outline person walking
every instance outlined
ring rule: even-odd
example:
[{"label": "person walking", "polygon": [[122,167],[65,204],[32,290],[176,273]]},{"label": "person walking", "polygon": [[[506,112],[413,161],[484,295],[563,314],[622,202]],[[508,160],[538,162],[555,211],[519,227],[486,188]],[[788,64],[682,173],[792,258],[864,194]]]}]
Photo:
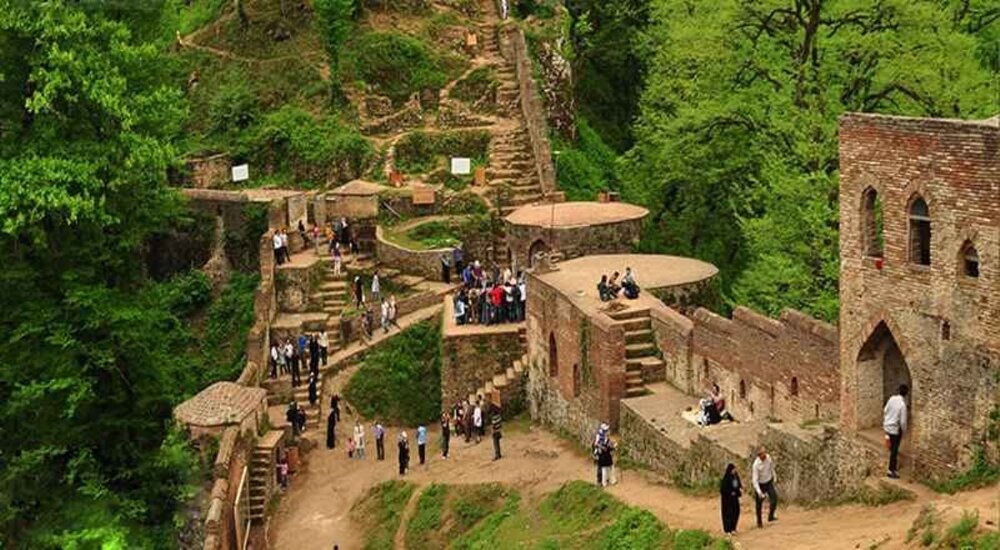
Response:
[{"label": "person walking", "polygon": [[774,485],[776,481],[776,472],[772,458],[767,452],[765,448],[761,446],[752,465],[752,483],[755,493],[755,507],[757,524],[758,528],[762,528],[762,506],[765,498],[769,500],[768,521],[772,522],[777,520],[776,511],[778,504],[778,495]]},{"label": "person walking", "polygon": [[484,433],[483,411],[480,403],[482,402],[478,400],[473,410],[473,424],[475,431],[476,444],[481,443],[481,438]]},{"label": "person walking", "polygon": [[299,435],[300,433],[298,414],[298,408],[296,403],[293,400],[289,405],[286,411],[286,421],[292,426],[293,430],[293,435]]},{"label": "person walking", "polygon": [[384,299],[381,302],[381,327],[384,333],[388,333],[389,329],[390,318],[389,304],[388,300]]},{"label": "person walking", "polygon": [[318,400],[318,377],[316,374],[310,373],[308,387],[308,394],[309,402],[311,406],[315,406]]},{"label": "person walking", "polygon": [[342,261],[342,255],[340,247],[340,244],[335,242],[332,246],[333,269],[333,273],[334,277],[341,277]]},{"label": "person walking", "polygon": [[465,439],[466,443],[470,442],[473,435],[474,426],[473,411],[473,405],[467,401],[463,415],[465,431]]},{"label": "person walking", "polygon": [[906,399],[910,389],[905,383],[898,387],[898,393],[890,397],[884,406],[883,427],[888,444],[889,452],[888,478],[899,479],[898,468],[898,453],[902,438],[907,428],[907,417],[908,413]]},{"label": "person walking", "polygon": [[398,308],[395,295],[394,295],[390,295],[389,302],[389,321],[390,325],[395,326],[397,329],[402,330],[397,321],[398,313]]},{"label": "person walking", "polygon": [[492,416],[491,420],[492,436],[494,451],[494,461],[502,459],[500,441],[502,437],[502,417],[501,410],[499,406],[494,405],[492,408]]},{"label": "person walking", "polygon": [[331,409],[328,418],[326,445],[328,449],[334,449],[336,445],[336,429],[337,419],[335,411]]},{"label": "person walking", "polygon": [[441,275],[442,279],[445,284],[450,284],[450,264],[451,260],[447,253],[443,253],[440,258],[441,264]]},{"label": "person walking", "polygon": [[361,279],[360,275],[356,275],[354,281],[354,295],[356,308],[360,309],[362,304],[364,303],[364,292],[363,283]]},{"label": "person walking", "polygon": [[598,451],[598,466],[600,469],[601,484],[604,488],[613,484],[613,453],[615,449],[613,441],[608,437],[601,444]]},{"label": "person walking", "polygon": [[610,429],[607,423],[602,423],[599,427],[592,446],[593,457],[596,469],[597,486],[604,486],[603,477],[603,470],[600,461],[600,454],[603,447],[609,443],[610,439],[609,432]]},{"label": "person walking", "polygon": [[723,478],[720,483],[721,513],[724,534],[736,534],[740,513],[740,499],[742,495],[742,487],[741,480],[734,464],[731,463],[727,465]]},{"label": "person walking", "polygon": [[398,449],[399,474],[402,476],[405,475],[408,468],[409,460],[409,445],[406,432],[402,431],[398,437],[397,443]]},{"label": "person walking", "polygon": [[377,303],[381,302],[380,291],[380,282],[378,272],[379,271],[375,270],[372,277],[371,288],[371,294],[372,302]]},{"label": "person walking", "polygon": [[417,427],[417,434],[418,456],[420,465],[424,465],[426,456],[427,429],[423,424]]},{"label": "person walking", "polygon": [[317,376],[319,375],[319,368],[321,356],[320,344],[316,335],[311,335],[309,338],[308,348],[309,356],[309,368],[311,373]]},{"label": "person walking", "polygon": [[276,345],[272,343],[270,350],[270,378],[273,379],[277,378],[278,374],[279,353]]},{"label": "person walking", "polygon": [[281,252],[285,263],[290,262],[290,253],[288,245],[288,241],[287,228],[282,228],[280,233],[281,241]]},{"label": "person walking", "polygon": [[335,413],[336,417],[336,421],[339,422],[340,420],[340,411],[339,404],[340,400],[339,395],[335,393],[331,398],[330,405],[331,410]]},{"label": "person walking", "polygon": [[324,328],[319,335],[317,343],[319,348],[320,358],[323,366],[327,365],[328,358],[329,344],[329,339],[328,334],[326,329]]},{"label": "person walking", "polygon": [[365,439],[363,426],[360,421],[356,421],[354,429],[355,457],[359,459],[365,459]]},{"label": "person walking", "polygon": [[381,461],[384,460],[385,456],[384,444],[385,430],[383,426],[380,422],[377,421],[373,429],[373,434],[375,439],[376,445],[377,460]]},{"label": "person walking", "polygon": [[450,439],[450,418],[448,412],[444,411],[441,415],[440,421],[442,442],[442,459],[448,459]]},{"label": "person walking", "polygon": [[292,350],[290,361],[292,376],[292,383],[293,387],[297,387],[301,382],[300,360],[301,358],[297,349],[293,347]]},{"label": "person walking", "polygon": [[285,371],[290,373],[294,351],[294,347],[290,339],[286,339],[283,349],[283,352],[285,360]]}]

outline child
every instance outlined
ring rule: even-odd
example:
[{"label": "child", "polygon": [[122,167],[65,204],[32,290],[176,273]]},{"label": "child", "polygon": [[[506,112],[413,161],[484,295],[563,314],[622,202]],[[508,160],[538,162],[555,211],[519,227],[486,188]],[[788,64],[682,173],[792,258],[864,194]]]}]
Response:
[{"label": "child", "polygon": [[349,458],[354,458],[355,448],[355,442],[353,438],[350,438],[348,442],[348,454]]},{"label": "child", "polygon": [[288,475],[289,469],[286,457],[282,456],[279,460],[277,467],[278,480],[280,485],[283,490],[288,488]]}]

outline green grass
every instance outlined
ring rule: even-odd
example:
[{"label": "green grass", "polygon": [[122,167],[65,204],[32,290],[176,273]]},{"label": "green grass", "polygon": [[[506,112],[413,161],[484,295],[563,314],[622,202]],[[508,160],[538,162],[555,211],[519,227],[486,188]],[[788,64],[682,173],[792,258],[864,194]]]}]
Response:
[{"label": "green grass", "polygon": [[413,550],[432,549],[437,547],[436,541],[431,537],[441,528],[444,509],[445,500],[448,495],[448,487],[440,484],[432,484],[422,491],[416,504],[416,508],[407,525],[405,536],[406,548]]},{"label": "green grass", "polygon": [[500,85],[494,73],[492,67],[479,67],[471,72],[462,79],[458,81],[452,89],[450,95],[451,98],[467,103],[472,103],[478,100],[488,93],[494,90]]},{"label": "green grass", "polygon": [[438,319],[431,319],[408,328],[388,342],[366,356],[363,365],[350,381],[344,391],[344,396],[364,417],[390,423],[410,426],[433,421],[440,415],[440,376],[441,368],[440,345],[440,323]]},{"label": "green grass", "polygon": [[878,507],[902,501],[914,500],[917,496],[911,491],[879,480],[877,488],[866,485],[844,493],[837,498],[813,502],[809,507],[818,508],[832,507],[850,504],[859,504],[872,507]]},{"label": "green grass", "polygon": [[405,174],[424,174],[440,168],[447,168],[449,157],[467,157],[472,159],[474,165],[486,165],[488,161],[489,132],[480,130],[458,130],[443,132],[429,132],[417,131],[406,135],[396,143],[396,167]]},{"label": "green grass", "polygon": [[414,484],[397,480],[392,480],[377,485],[370,489],[351,509],[351,514],[357,522],[364,526],[365,550],[387,550],[393,548],[394,538],[400,524],[403,512],[415,488]]},{"label": "green grass", "polygon": [[932,505],[927,505],[922,510],[911,526],[907,533],[906,542],[918,541],[921,547],[943,550],[948,549],[979,550],[994,550],[1000,547],[1000,532],[990,529],[980,529],[978,512],[964,512],[959,520],[947,527],[943,528],[938,510]]},{"label": "green grass", "polygon": [[960,491],[985,487],[996,483],[1000,478],[1000,465],[990,460],[983,448],[976,448],[972,465],[966,470],[953,477],[930,481],[929,486],[935,491],[948,494],[953,494]]}]

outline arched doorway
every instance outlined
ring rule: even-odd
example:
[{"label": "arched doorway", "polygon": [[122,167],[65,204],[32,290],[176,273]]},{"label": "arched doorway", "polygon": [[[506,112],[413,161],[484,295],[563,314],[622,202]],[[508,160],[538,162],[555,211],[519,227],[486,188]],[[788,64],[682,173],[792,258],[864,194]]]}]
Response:
[{"label": "arched doorway", "polygon": [[535,267],[536,263],[536,255],[540,253],[548,253],[549,248],[545,241],[538,239],[529,247],[528,256],[528,267]]},{"label": "arched doorway", "polygon": [[857,426],[859,430],[871,430],[880,436],[882,423],[884,405],[888,398],[897,393],[899,386],[904,383],[912,389],[908,401],[910,405],[910,429],[912,433],[914,424],[912,403],[914,394],[910,372],[904,356],[889,328],[883,321],[874,330],[860,350],[857,361],[857,393],[856,402]]},{"label": "arched doorway", "polygon": [[548,353],[549,355],[549,373],[550,377],[558,377],[558,357],[556,341],[554,335],[554,333],[550,332],[549,339]]}]

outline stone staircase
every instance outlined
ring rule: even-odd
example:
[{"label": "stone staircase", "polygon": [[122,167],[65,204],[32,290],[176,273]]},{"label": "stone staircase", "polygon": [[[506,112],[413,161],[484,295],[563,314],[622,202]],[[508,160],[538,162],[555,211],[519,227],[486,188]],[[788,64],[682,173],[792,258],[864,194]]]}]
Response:
[{"label": "stone staircase", "polygon": [[322,380],[319,381],[317,390],[318,398],[316,405],[309,405],[308,394],[307,371],[303,375],[303,384],[293,389],[293,399],[305,410],[307,420],[305,429],[307,432],[317,427],[321,424],[322,390],[320,386]]},{"label": "stone staircase", "polygon": [[660,352],[656,345],[648,309],[635,309],[608,314],[625,330],[626,350],[626,366],[625,397],[635,397],[643,395],[647,392],[646,383],[661,379],[665,364],[659,356]]},{"label": "stone staircase", "polygon": [[469,403],[474,405],[480,397],[487,402],[499,403],[502,407],[514,397],[523,391],[527,362],[527,354],[525,354],[502,373],[495,376],[474,392],[469,394],[467,399]]},{"label": "stone staircase", "polygon": [[254,449],[251,460],[249,488],[250,516],[251,521],[258,524],[265,520],[269,496],[274,493],[276,482],[275,468],[277,461],[277,449],[284,435],[281,430],[271,430],[262,436]]}]

